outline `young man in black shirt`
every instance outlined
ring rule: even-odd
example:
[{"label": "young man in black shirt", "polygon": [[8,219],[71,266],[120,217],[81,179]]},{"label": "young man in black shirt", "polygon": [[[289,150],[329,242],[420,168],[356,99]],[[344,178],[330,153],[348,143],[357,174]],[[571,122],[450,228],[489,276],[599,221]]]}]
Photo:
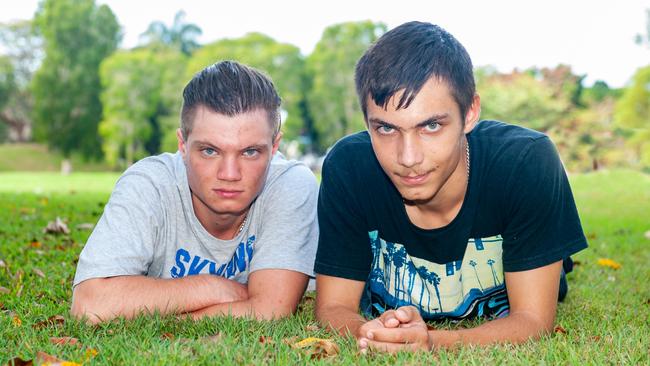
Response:
[{"label": "young man in black shirt", "polygon": [[[442,346],[504,342],[522,342],[549,333],[554,327],[557,301],[566,295],[565,271],[570,270],[570,255],[587,247],[567,177],[553,143],[542,133],[496,121],[479,121],[480,99],[476,93],[471,60],[463,46],[445,30],[429,23],[409,22],[389,31],[370,47],[357,64],[355,82],[368,130],[343,138],[333,148],[324,162],[318,208],[320,237],[315,269],[317,276],[317,317],[323,324],[358,337],[358,346],[386,351],[429,349]],[[424,320],[460,319],[483,316],[491,320],[471,329],[447,330],[428,329]],[[364,315],[377,317],[370,321],[359,314],[360,307]]]}]

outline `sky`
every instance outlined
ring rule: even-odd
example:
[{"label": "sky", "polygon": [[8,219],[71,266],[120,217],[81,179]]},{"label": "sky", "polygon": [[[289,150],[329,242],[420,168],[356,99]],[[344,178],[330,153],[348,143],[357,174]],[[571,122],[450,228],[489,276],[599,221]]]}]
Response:
[{"label": "sky", "polygon": [[[583,0],[516,0],[398,1],[376,0],[370,1],[340,0],[316,1],[261,0],[257,1],[153,0],[96,0],[111,7],[122,27],[123,37],[121,48],[130,48],[137,45],[139,36],[152,21],[159,20],[171,26],[176,11],[183,9],[186,13],[186,21],[197,24],[204,31],[199,43],[207,43],[224,38],[234,38],[255,31],[269,35],[278,41],[295,44],[306,56],[312,51],[327,26],[348,21],[370,20],[385,23],[390,29],[410,20],[425,21],[440,25],[455,36],[467,48],[475,66],[491,65],[504,72],[531,67],[553,67],[559,64],[569,64],[575,74],[586,75],[585,84],[590,85],[597,80],[603,80],[613,87],[623,87],[629,82],[636,69],[650,64],[650,46],[635,45],[634,37],[646,29],[646,9],[650,9],[650,0],[589,1]],[[31,18],[37,7],[38,0],[0,0],[0,22]]]}]

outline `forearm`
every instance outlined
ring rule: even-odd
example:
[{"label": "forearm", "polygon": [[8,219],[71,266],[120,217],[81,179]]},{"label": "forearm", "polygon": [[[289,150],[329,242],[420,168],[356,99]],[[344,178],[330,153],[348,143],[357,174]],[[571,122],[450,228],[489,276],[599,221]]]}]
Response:
[{"label": "forearm", "polygon": [[204,317],[219,316],[247,317],[254,318],[261,320],[268,320],[281,318],[290,315],[295,309],[283,307],[273,307],[266,303],[257,299],[249,299],[247,300],[223,303],[211,305],[191,312],[191,316],[195,319],[199,319]]},{"label": "forearm", "polygon": [[323,325],[329,328],[337,331],[344,336],[349,334],[359,338],[359,328],[368,321],[357,312],[343,306],[332,305],[325,307],[316,310],[316,315],[319,322]]},{"label": "forearm", "polygon": [[242,285],[219,277],[207,275],[197,275],[174,279],[161,279],[142,276],[122,276],[89,280],[77,285],[74,291],[71,310],[72,314],[78,317],[87,316],[89,321],[94,323],[111,319],[118,316],[123,316],[130,318],[142,312],[158,312],[162,314],[190,312],[224,301],[232,301],[232,294],[236,292],[234,287]]},{"label": "forearm", "polygon": [[430,344],[432,348],[442,347],[449,348],[459,345],[470,344],[482,344],[480,345],[499,343],[521,343],[531,339],[535,339],[551,332],[553,328],[553,322],[545,321],[528,313],[520,312],[522,313],[512,313],[506,317],[487,322],[475,328],[456,330],[430,330],[429,333]]}]

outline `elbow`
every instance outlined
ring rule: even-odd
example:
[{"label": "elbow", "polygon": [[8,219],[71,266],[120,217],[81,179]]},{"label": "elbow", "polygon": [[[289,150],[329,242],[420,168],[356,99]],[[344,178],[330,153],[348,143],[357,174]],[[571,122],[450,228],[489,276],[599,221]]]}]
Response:
[{"label": "elbow", "polygon": [[87,280],[74,287],[70,314],[75,318],[79,320],[84,320],[90,324],[96,324],[108,319],[107,315],[101,305],[102,301],[97,301],[99,297],[98,284],[102,279],[90,279],[92,280]]}]

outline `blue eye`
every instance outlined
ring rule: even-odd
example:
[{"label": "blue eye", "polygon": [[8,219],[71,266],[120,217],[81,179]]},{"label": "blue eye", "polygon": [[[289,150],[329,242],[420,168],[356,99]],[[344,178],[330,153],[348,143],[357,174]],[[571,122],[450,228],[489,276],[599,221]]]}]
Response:
[{"label": "blue eye", "polygon": [[382,134],[390,134],[394,129],[393,127],[386,125],[382,125],[377,128],[377,131]]},{"label": "blue eye", "polygon": [[205,148],[200,151],[204,154],[202,155],[211,156],[212,156],[216,154],[216,151],[214,149],[210,148]]},{"label": "blue eye", "polygon": [[440,128],[440,124],[437,122],[430,122],[424,127],[426,131],[432,132],[436,131]]},{"label": "blue eye", "polygon": [[248,149],[244,151],[243,154],[246,157],[254,157],[258,155],[259,153],[259,151],[255,149]]}]

